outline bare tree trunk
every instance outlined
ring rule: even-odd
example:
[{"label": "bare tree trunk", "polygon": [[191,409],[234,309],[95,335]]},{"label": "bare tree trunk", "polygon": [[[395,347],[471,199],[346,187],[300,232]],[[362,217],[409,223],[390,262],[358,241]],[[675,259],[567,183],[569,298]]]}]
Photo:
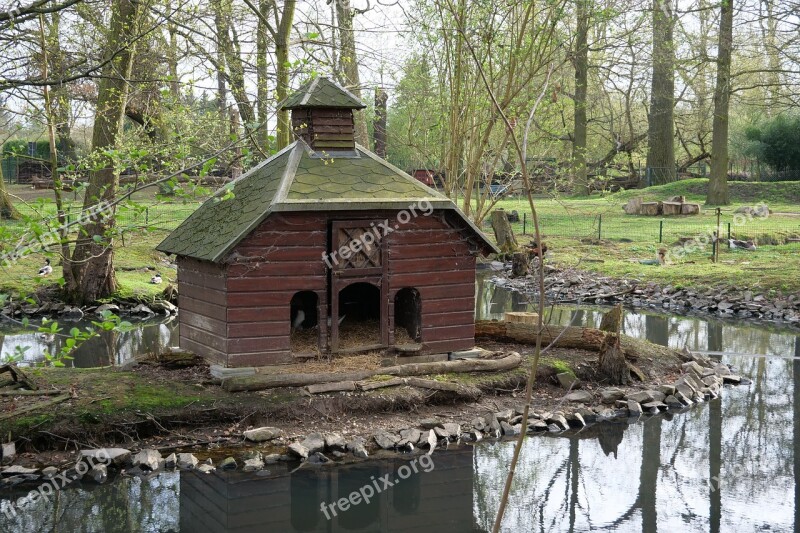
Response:
[{"label": "bare tree trunk", "polygon": [[374,133],[374,150],[377,155],[383,158],[386,158],[387,140],[387,134],[386,130],[387,124],[387,104],[388,96],[386,92],[383,88],[375,88],[375,110]]},{"label": "bare tree trunk", "polygon": [[258,116],[259,129],[256,135],[257,142],[263,150],[268,148],[268,131],[266,126],[268,121],[269,109],[268,103],[269,99],[268,90],[268,61],[269,57],[268,36],[268,29],[266,23],[266,18],[269,13],[269,7],[270,3],[266,0],[261,0],[258,7],[261,14],[257,21],[256,49],[257,99],[256,105]]},{"label": "bare tree trunk", "polygon": [[[115,199],[120,179],[114,168],[114,162],[103,153],[115,148],[122,131],[129,85],[127,80],[130,76],[134,54],[134,38],[137,34],[142,4],[131,0],[117,0],[112,7],[109,38],[106,48],[106,56],[110,59],[103,71],[103,76],[99,83],[97,107],[93,131],[92,149],[101,159],[102,167],[91,172],[83,206],[84,210],[95,209],[104,202],[111,202]],[[64,258],[64,270],[70,270],[73,279],[67,279],[67,297],[77,303],[87,303],[111,295],[117,288],[113,265],[114,212],[104,211],[100,214],[83,223],[79,229],[79,233],[71,259]]]},{"label": "bare tree trunk", "polygon": [[[353,20],[354,12],[350,4],[350,0],[334,0],[336,7],[340,48],[340,61],[343,66],[344,85],[357,97],[361,99],[361,85],[358,68],[358,59],[355,44],[355,34],[353,28]],[[365,147],[370,146],[367,130],[366,119],[364,110],[354,110],[355,130],[355,141]]]},{"label": "bare tree trunk", "polygon": [[5,186],[5,179],[2,172],[2,168],[0,166],[0,220],[4,219],[7,220],[15,220],[21,216],[14,206],[8,193]]},{"label": "bare tree trunk", "polygon": [[505,254],[510,254],[516,251],[519,247],[506,213],[503,209],[497,209],[492,212],[491,217],[491,222],[498,248]]},{"label": "bare tree trunk", "polygon": [[586,161],[587,135],[587,115],[586,108],[588,77],[588,45],[587,40],[589,21],[588,0],[576,0],[576,6],[577,28],[575,44],[575,80],[574,113],[573,146],[572,154],[574,174],[573,190],[575,194],[589,195],[589,188]]},{"label": "bare tree trunk", "polygon": [[178,51],[177,28],[172,19],[167,20],[168,44],[168,50],[167,57],[168,69],[170,78],[169,82],[170,94],[176,103],[180,97],[180,88],[178,72]]},{"label": "bare tree trunk", "polygon": [[228,25],[227,18],[222,11],[221,4],[217,1],[212,4],[214,11],[215,30],[217,35],[216,44],[216,61],[217,67],[216,71],[217,89],[217,102],[220,121],[222,124],[228,120],[227,97],[227,86],[225,70],[226,63],[223,40],[222,36],[228,34]]},{"label": "bare tree trunk", "polygon": [[711,168],[707,196],[707,205],[726,205],[730,204],[727,179],[728,163],[729,106],[731,90],[731,79],[730,75],[732,47],[733,0],[725,0],[721,5],[719,40],[717,62],[717,77],[714,95],[714,111],[712,141]]},{"label": "bare tree trunk", "polygon": [[[234,150],[233,159],[230,170],[230,176],[232,179],[236,179],[240,177],[242,173],[242,164],[241,160],[242,154],[241,146],[237,144]],[[239,127],[239,115],[235,110],[231,109],[230,114],[230,134],[232,139],[238,139],[240,134]]]},{"label": "bare tree trunk", "polygon": [[673,38],[673,30],[674,20],[671,0],[653,0],[653,45],[651,99],[648,121],[648,150],[646,163],[651,185],[667,183],[676,180],[674,145],[674,72],[675,54]]},{"label": "bare tree trunk", "polygon": [[[281,18],[276,32],[275,47],[277,70],[277,101],[282,101],[288,96],[289,82],[289,43],[296,2],[296,0],[286,0]],[[292,136],[290,116],[288,110],[282,109],[278,111],[278,122],[277,139],[278,149],[281,149],[292,142]]]}]

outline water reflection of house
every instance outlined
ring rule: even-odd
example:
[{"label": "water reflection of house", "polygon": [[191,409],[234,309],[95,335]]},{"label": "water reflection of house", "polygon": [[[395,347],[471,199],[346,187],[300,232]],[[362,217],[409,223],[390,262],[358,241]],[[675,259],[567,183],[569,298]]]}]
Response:
[{"label": "water reflection of house", "polygon": [[236,532],[324,532],[342,531],[363,532],[419,530],[475,532],[473,517],[472,448],[466,448],[433,455],[434,468],[428,472],[420,471],[379,494],[367,504],[362,503],[327,520],[320,507],[322,502],[334,502],[388,474],[393,481],[397,472],[412,457],[404,457],[386,461],[372,461],[334,468],[302,468],[293,473],[270,478],[260,478],[240,473],[198,474],[186,473],[181,476],[180,499],[181,531]]}]

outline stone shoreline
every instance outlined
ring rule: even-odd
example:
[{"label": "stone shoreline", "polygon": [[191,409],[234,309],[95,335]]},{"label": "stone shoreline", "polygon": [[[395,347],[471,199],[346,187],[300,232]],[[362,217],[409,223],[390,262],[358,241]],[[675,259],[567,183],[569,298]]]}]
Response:
[{"label": "stone shoreline", "polygon": [[[632,388],[605,387],[594,390],[582,389],[566,392],[561,410],[543,411],[532,404],[527,421],[523,421],[521,408],[486,413],[456,422],[444,422],[434,417],[419,420],[416,426],[380,430],[346,439],[338,432],[313,432],[302,438],[287,438],[283,430],[272,427],[253,428],[243,432],[241,438],[248,446],[214,464],[210,457],[202,460],[192,453],[173,453],[164,458],[158,450],[145,448],[135,451],[118,448],[85,449],[74,455],[74,464],[60,470],[53,465],[40,469],[14,465],[16,452],[13,443],[3,445],[2,463],[11,465],[0,469],[0,488],[32,485],[57,477],[73,482],[79,480],[91,483],[104,483],[118,475],[143,476],[159,471],[194,470],[206,474],[219,470],[238,470],[259,475],[269,475],[268,466],[283,462],[298,462],[332,466],[366,459],[434,452],[455,444],[514,438],[524,431],[529,434],[549,432],[556,434],[615,419],[637,419],[643,416],[658,416],[663,413],[682,411],[702,402],[718,398],[726,385],[750,384],[747,380],[733,373],[729,366],[701,355],[685,352],[680,377],[673,383]],[[198,455],[213,455],[209,450]]]},{"label": "stone shoreline", "polygon": [[[661,311],[686,315],[690,314],[725,319],[746,319],[751,321],[783,324],[800,329],[800,294],[772,295],[724,286],[705,289],[684,288],[670,285],[662,286],[652,282],[614,278],[576,269],[560,269],[546,266],[546,296],[548,304],[561,303],[612,305],[620,303],[635,308],[656,309]],[[511,264],[493,263],[492,268],[497,274],[490,280],[497,286],[534,296],[538,295],[537,280],[531,275],[517,279],[510,278]]]}]

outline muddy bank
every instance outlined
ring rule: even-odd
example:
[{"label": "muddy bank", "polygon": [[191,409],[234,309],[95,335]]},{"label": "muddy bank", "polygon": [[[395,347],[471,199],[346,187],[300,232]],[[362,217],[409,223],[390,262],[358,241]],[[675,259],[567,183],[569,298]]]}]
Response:
[{"label": "muddy bank", "polygon": [[[659,285],[653,282],[635,279],[619,279],[577,269],[560,269],[546,265],[546,296],[548,304],[560,303],[610,305],[621,303],[628,307],[658,310],[664,312],[729,319],[745,319],[751,322],[778,323],[800,328],[800,294],[763,293],[722,285],[705,289],[698,289],[669,285]],[[534,299],[538,296],[537,281],[533,275],[511,279],[511,264],[493,263],[493,272],[487,273],[488,279],[498,286],[529,295]]]},{"label": "muddy bank", "polygon": [[[56,388],[69,391],[70,398],[47,409],[12,415],[26,403],[26,398],[2,397],[3,418],[0,422],[0,431],[15,443],[14,457],[5,459],[15,468],[1,473],[4,486],[39,480],[46,466],[73,471],[82,451],[114,446],[132,452],[109,468],[130,475],[143,475],[155,469],[177,466],[178,453],[193,453],[197,462],[184,455],[183,462],[205,470],[228,468],[258,470],[277,460],[335,464],[393,453],[413,453],[487,439],[511,438],[521,433],[570,431],[608,419],[647,416],[682,409],[722,394],[725,385],[741,381],[730,369],[700,356],[668,357],[637,361],[647,380],[624,387],[608,387],[596,380],[597,353],[571,349],[551,349],[541,362],[529,419],[522,421],[522,398],[531,346],[480,338],[478,344],[491,351],[516,351],[524,357],[523,366],[505,372],[437,375],[429,378],[465,385],[464,389],[478,392],[467,396],[451,391],[434,391],[405,386],[362,392],[341,392],[310,395],[300,388],[279,388],[266,391],[229,393],[222,388],[202,363],[176,369],[150,362],[126,371],[107,369],[32,369],[27,373],[42,388]],[[89,475],[106,480],[102,469]],[[565,372],[578,380],[564,381]]]}]

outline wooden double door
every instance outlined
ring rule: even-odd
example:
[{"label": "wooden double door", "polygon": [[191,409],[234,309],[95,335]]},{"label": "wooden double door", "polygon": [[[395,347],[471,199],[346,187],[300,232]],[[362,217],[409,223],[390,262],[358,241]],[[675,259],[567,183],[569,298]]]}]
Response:
[{"label": "wooden double door", "polygon": [[[387,220],[360,220],[332,221],[329,254],[330,261],[329,282],[330,349],[334,353],[358,352],[388,347],[388,255],[387,244],[382,228]],[[375,334],[361,344],[349,342],[347,346],[340,346],[342,328],[355,329],[357,320],[363,325],[373,325],[376,320]],[[361,301],[342,301],[342,294],[357,294]],[[355,309],[347,309],[352,304]],[[369,285],[371,289],[361,284]]]}]

